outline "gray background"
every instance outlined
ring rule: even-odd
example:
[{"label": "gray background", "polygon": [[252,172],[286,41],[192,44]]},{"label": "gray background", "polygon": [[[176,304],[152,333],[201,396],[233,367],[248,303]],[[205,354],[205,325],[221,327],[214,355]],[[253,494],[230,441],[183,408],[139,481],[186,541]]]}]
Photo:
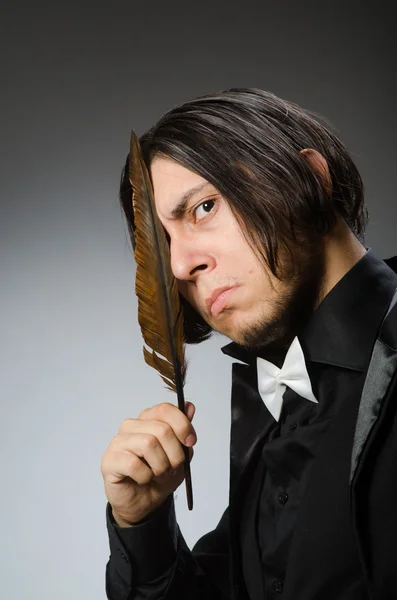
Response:
[{"label": "gray background", "polygon": [[[8,600],[81,600],[105,598],[104,573],[109,551],[105,526],[105,498],[100,470],[100,458],[125,417],[135,417],[146,406],[174,399],[154,372],[143,363],[141,336],[137,325],[133,259],[117,200],[118,177],[128,149],[131,126],[141,133],[172,106],[198,95],[238,86],[262,87],[329,118],[353,154],[365,181],[371,221],[365,242],[382,258],[396,254],[395,46],[391,2],[368,3],[336,2],[243,2],[232,6],[229,2],[153,3],[145,7],[139,2],[13,2],[2,2],[1,173],[0,259],[1,263],[1,409],[0,430],[1,522],[0,595]],[[230,359],[218,351],[227,340],[218,335],[206,344],[189,350],[191,364],[185,395],[198,407],[194,421],[199,436],[192,468],[195,507],[192,513],[187,510],[184,485],[176,492],[178,520],[189,545],[215,526],[228,502]]]}]

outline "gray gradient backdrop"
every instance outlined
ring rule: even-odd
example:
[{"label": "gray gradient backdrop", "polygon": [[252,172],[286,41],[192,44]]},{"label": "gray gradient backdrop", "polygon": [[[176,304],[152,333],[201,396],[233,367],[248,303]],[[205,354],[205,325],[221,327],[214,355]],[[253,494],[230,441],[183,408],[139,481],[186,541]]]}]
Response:
[{"label": "gray gradient backdrop", "polygon": [[[144,364],[134,291],[134,266],[117,198],[120,171],[128,150],[130,127],[141,133],[170,107],[195,96],[237,86],[252,86],[269,90],[330,118],[353,154],[365,180],[371,220],[366,241],[382,258],[395,254],[396,249],[395,41],[391,15],[392,3],[306,2],[180,3],[153,2],[143,8],[139,2],[19,2],[2,2],[1,35],[3,65],[1,103],[1,217],[0,226],[1,296],[1,406],[0,435],[1,519],[0,596],[9,600],[81,600],[105,598],[104,575],[108,554],[103,483],[100,471],[100,458],[125,417],[134,417],[146,406],[174,399],[151,369]],[[179,488],[176,501],[179,523],[189,545],[215,526],[228,502],[230,395],[230,360],[218,350],[227,340],[218,336],[204,345],[191,349],[187,398],[195,403],[198,438],[192,469],[195,508],[187,511],[184,485]]]}]

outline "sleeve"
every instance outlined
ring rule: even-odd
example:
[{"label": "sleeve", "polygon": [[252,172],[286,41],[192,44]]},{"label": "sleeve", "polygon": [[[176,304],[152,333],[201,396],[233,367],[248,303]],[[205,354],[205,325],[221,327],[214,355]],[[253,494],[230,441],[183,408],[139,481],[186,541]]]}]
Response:
[{"label": "sleeve", "polygon": [[188,547],[176,522],[174,501],[172,493],[158,510],[152,513],[149,518],[138,525],[126,528],[119,527],[113,518],[111,506],[107,505],[106,514],[110,551],[110,556],[106,568],[106,592],[108,600],[187,600],[228,600],[230,596],[229,569],[228,508],[224,513],[216,528],[199,539],[191,551]]}]

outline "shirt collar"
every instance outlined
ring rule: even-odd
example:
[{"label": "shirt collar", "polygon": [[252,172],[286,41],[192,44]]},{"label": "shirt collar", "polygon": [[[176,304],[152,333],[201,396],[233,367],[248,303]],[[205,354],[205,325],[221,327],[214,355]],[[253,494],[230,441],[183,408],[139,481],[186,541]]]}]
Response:
[{"label": "shirt collar", "polygon": [[[298,337],[306,360],[334,365],[360,371],[366,371],[379,327],[397,284],[397,275],[383,260],[376,257],[371,248],[368,248],[366,253],[342,278],[325,297],[310,318],[304,329]],[[221,348],[223,353],[248,364],[255,364],[257,352],[233,342]]]}]

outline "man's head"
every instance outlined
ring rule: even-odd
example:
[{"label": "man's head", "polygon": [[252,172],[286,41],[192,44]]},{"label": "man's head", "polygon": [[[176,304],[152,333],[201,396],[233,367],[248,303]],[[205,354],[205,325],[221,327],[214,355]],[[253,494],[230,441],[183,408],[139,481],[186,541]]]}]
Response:
[{"label": "man's head", "polygon": [[[363,236],[366,219],[361,178],[347,151],[334,135],[297,107],[261,90],[236,89],[194,100],[170,110],[140,140],[144,157],[152,178],[157,212],[170,241],[171,265],[178,283],[185,311],[185,328],[187,341],[194,342],[204,340],[214,328],[240,344],[252,347],[287,343],[314,309],[322,287],[324,270],[324,236],[333,229],[338,220],[343,219],[358,238]],[[132,233],[133,218],[127,168],[122,181],[120,197]],[[210,306],[216,294],[225,287],[233,287]]]}]

